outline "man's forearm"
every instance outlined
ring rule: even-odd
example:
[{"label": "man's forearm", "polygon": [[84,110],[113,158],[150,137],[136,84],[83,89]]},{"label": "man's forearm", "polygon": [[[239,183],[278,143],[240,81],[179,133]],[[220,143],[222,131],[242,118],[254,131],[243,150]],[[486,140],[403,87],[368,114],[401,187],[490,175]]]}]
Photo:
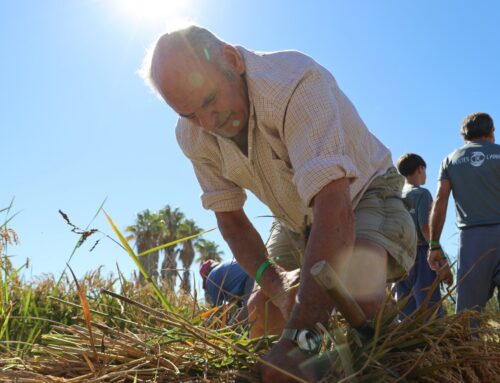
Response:
[{"label": "man's forearm", "polygon": [[439,181],[435,199],[431,209],[430,218],[430,241],[439,241],[443,228],[445,221],[447,208],[448,204],[449,196],[451,192],[451,185],[449,181],[445,179]]},{"label": "man's forearm", "polygon": [[430,223],[429,232],[430,236],[429,241],[439,241],[444,225],[445,221],[447,206],[447,201],[442,198],[436,198],[433,204],[430,216]]},{"label": "man's forearm", "polygon": [[[262,239],[243,211],[235,211],[237,212],[216,213],[219,228],[223,236],[237,261],[248,274],[254,279],[259,268],[267,258],[267,251]],[[279,272],[279,267],[275,265],[266,269],[263,273],[260,282],[262,289],[266,295],[271,296],[281,286],[281,282]]]},{"label": "man's forearm", "polygon": [[348,180],[340,180],[324,188],[316,197],[314,203],[314,222],[304,256],[304,261],[301,272],[301,280],[298,298],[287,327],[293,328],[312,327],[318,322],[326,323],[333,308],[333,302],[321,286],[319,286],[310,274],[311,267],[318,261],[327,260],[337,272],[339,267],[352,252],[355,240],[354,217],[350,201]]}]

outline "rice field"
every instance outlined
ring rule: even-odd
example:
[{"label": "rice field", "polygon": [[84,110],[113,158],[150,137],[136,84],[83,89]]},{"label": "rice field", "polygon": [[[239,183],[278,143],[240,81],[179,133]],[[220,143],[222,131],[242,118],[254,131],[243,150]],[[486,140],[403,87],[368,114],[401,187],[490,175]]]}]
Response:
[{"label": "rice field", "polygon": [[[103,275],[100,269],[90,272],[78,280],[70,269],[59,278],[47,275],[31,280],[24,280],[23,270],[27,265],[14,269],[8,258],[2,253],[0,270],[0,382],[259,382],[255,367],[262,362],[261,358],[277,339],[273,337],[248,339],[248,324],[231,322],[235,307],[230,305],[213,308],[205,306],[195,290],[193,294],[175,293],[166,285],[143,282],[136,276],[126,278],[118,268],[115,275]],[[413,316],[399,323],[394,320],[402,303],[395,304],[388,293],[387,303],[374,322],[375,336],[368,340],[359,337],[355,331],[349,329],[340,315],[334,315],[323,333],[322,353],[313,361],[324,374],[323,382],[500,382],[500,315],[493,301],[483,313],[467,312],[436,319],[436,309],[417,310]],[[118,237],[130,256],[138,258],[109,219]],[[12,229],[9,233],[9,243],[15,246],[15,233]],[[470,327],[471,319],[482,323],[476,330]]]}]

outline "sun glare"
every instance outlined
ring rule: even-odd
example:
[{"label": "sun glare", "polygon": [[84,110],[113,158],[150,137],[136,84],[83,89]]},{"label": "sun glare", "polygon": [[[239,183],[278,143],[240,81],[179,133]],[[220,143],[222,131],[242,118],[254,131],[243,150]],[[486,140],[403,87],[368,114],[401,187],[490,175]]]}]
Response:
[{"label": "sun glare", "polygon": [[131,18],[137,22],[166,22],[170,24],[174,24],[181,23],[184,18],[184,13],[189,5],[190,1],[188,0],[115,0],[115,6],[119,8]]}]

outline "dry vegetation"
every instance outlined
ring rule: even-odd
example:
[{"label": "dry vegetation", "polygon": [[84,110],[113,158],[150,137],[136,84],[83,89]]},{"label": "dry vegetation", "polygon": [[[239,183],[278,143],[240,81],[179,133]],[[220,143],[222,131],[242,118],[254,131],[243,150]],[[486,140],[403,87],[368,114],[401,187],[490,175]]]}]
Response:
[{"label": "dry vegetation", "polygon": [[[248,340],[244,325],[227,326],[227,307],[214,311],[199,306],[193,297],[167,294],[175,311],[169,311],[162,307],[151,288],[120,278],[104,277],[97,271],[80,280],[80,287],[89,286],[85,296],[89,309],[88,323],[76,283],[66,276],[56,288],[56,280],[50,276],[28,283],[17,277],[5,280],[5,275],[17,275],[4,262],[2,292],[0,382],[72,382],[257,381],[251,369],[275,339]],[[439,319],[432,318],[432,310],[417,312],[413,318],[394,325],[397,306],[388,305],[377,321],[377,334],[373,340],[364,343],[352,332],[348,332],[340,319],[333,317],[329,331],[325,331],[325,350],[318,364],[328,371],[325,381],[364,382],[418,381],[425,382],[496,382],[500,372],[499,314],[489,310],[481,315],[471,312]],[[472,317],[482,319],[483,324],[476,333],[470,330],[469,321]]]},{"label": "dry vegetation", "polygon": [[[195,290],[194,296],[175,294],[166,287],[140,284],[139,278],[126,279],[118,270],[118,276],[103,276],[99,269],[78,280],[65,273],[59,280],[49,275],[30,281],[22,279],[22,268],[14,270],[8,259],[2,253],[0,287],[0,382],[204,382],[259,381],[253,369],[276,338],[248,339],[246,324],[229,324],[233,307],[209,309],[198,303]],[[334,316],[324,334],[323,354],[315,362],[325,373],[324,382],[498,382],[500,374],[500,337],[498,307],[490,307],[482,314],[471,312],[435,319],[433,310],[421,310],[401,323],[394,322],[399,308],[394,304],[387,304],[375,322],[375,337],[365,341],[345,326],[342,318]],[[470,319],[481,320],[481,325],[476,331],[470,328]]]}]

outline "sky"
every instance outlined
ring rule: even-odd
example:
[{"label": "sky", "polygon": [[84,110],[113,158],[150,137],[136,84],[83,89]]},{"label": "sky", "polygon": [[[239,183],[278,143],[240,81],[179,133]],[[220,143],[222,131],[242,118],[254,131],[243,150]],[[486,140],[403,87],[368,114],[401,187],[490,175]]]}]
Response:
[{"label": "sky", "polygon": [[[76,226],[95,228],[100,230],[75,252],[69,264],[78,276],[102,266],[105,273],[116,272],[117,264],[126,275],[133,273],[134,265],[125,252],[105,235],[116,238],[101,212],[95,217],[101,203],[120,229],[133,224],[137,213],[145,209],[158,210],[167,204],[179,209],[205,229],[216,227],[215,215],[201,207],[199,187],[190,164],[177,145],[174,132],[177,116],[147,88],[137,74],[145,52],[159,34],[189,23],[195,23],[211,30],[227,42],[258,51],[299,50],[309,55],[332,72],[340,86],[354,104],[367,126],[392,151],[394,161],[405,152],[417,152],[427,161],[428,189],[435,194],[439,166],[443,157],[462,144],[459,129],[462,119],[471,112],[484,111],[500,122],[500,3],[492,0],[477,2],[454,0],[430,1],[363,0],[340,1],[204,0],[165,1],[157,0],[0,0],[0,160],[2,165],[0,183],[0,210],[14,200],[10,215],[18,213],[8,224],[19,234],[20,244],[7,249],[15,266],[20,266],[29,258],[29,266],[24,275],[27,279],[49,273],[57,276],[63,271],[78,238],[57,212],[63,210]],[[250,195],[244,209],[265,241],[271,222],[267,208]],[[458,239],[453,203],[450,203],[442,241],[447,252],[455,258]],[[219,232],[213,231],[204,237],[218,243],[227,260],[232,257]],[[0,216],[0,225],[7,217],[4,211]],[[97,238],[99,244],[90,251]]]}]

